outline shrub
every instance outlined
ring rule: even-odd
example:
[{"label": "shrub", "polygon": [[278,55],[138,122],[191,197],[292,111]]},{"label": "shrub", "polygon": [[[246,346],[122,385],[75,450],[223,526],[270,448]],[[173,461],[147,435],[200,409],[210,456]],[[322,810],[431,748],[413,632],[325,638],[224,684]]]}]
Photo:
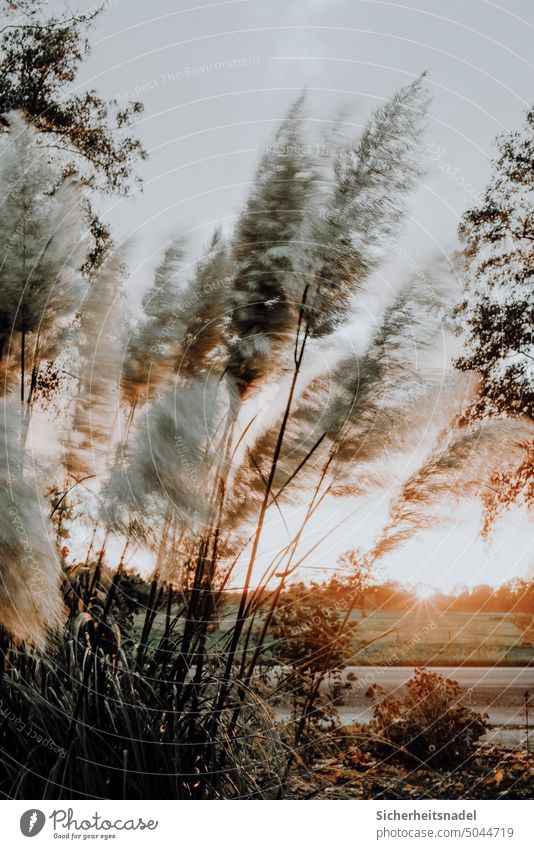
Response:
[{"label": "shrub", "polygon": [[371,728],[377,745],[381,750],[394,748],[399,755],[438,766],[447,766],[460,763],[472,754],[476,743],[487,729],[487,715],[476,713],[461,701],[461,688],[457,682],[419,667],[407,684],[404,699],[398,699],[392,695],[382,696],[383,690],[374,686],[367,695],[377,696]]},{"label": "shrub", "polygon": [[303,762],[308,764],[329,750],[329,733],[339,726],[338,705],[342,703],[344,689],[340,674],[353,656],[352,642],[356,626],[343,620],[336,608],[324,606],[320,597],[316,598],[308,590],[299,590],[287,594],[284,603],[280,604],[272,618],[271,632],[273,636],[272,653],[278,665],[279,690],[289,699],[291,706],[291,746],[293,753],[298,753]]}]

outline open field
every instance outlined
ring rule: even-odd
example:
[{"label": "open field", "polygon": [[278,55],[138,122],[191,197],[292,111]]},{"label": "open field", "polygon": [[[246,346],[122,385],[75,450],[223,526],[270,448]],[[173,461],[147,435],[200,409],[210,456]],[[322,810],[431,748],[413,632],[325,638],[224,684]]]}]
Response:
[{"label": "open field", "polygon": [[[527,666],[534,663],[534,637],[531,617],[527,614],[501,613],[488,613],[434,612],[430,605],[422,604],[415,609],[407,611],[354,611],[351,621],[359,623],[353,643],[354,649],[353,666],[415,666],[419,665],[440,666]],[[220,631],[215,631],[209,636],[213,646],[218,642],[224,630],[231,627],[234,617],[233,610],[224,617]],[[156,640],[163,628],[163,616],[158,616],[154,626],[152,639]],[[136,630],[141,631],[143,615],[136,616]],[[265,656],[270,657],[267,649]]]},{"label": "open field", "polygon": [[356,610],[352,620],[360,622],[356,635],[354,664],[359,665],[415,665],[422,664],[436,666],[466,665],[471,666],[521,666],[531,664],[534,660],[534,637],[531,626],[532,618],[525,614],[501,613],[486,613],[434,612],[430,605],[422,605],[416,609],[404,612],[386,611],[374,611],[366,614]]}]

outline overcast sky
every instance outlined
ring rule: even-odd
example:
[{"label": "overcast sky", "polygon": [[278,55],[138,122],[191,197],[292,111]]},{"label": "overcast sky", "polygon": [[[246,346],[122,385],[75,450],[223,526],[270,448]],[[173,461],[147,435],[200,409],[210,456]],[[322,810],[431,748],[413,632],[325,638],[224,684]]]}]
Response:
[{"label": "overcast sky", "polygon": [[[507,0],[501,4],[476,0],[430,0],[408,3],[367,0],[242,0],[207,4],[169,0],[111,0],[91,34],[93,53],[81,71],[80,86],[93,85],[108,97],[141,99],[146,107],[137,129],[151,157],[139,170],[144,182],[143,194],[106,204],[105,213],[118,240],[134,235],[130,288],[134,304],[171,234],[188,233],[193,254],[218,223],[229,231],[249,186],[258,158],[293,98],[304,89],[308,89],[310,133],[325,130],[342,106],[348,131],[356,135],[367,115],[397,89],[427,69],[432,101],[425,145],[430,172],[413,201],[403,247],[385,269],[385,283],[393,282],[411,266],[422,265],[429,255],[451,250],[460,214],[474,203],[488,176],[495,135],[520,124],[534,94],[532,47],[534,40],[534,6],[530,0]],[[497,582],[525,572],[533,561],[532,524],[515,512],[500,525],[491,544],[478,540],[479,509],[463,506],[457,513],[457,524],[426,534],[384,562],[386,573],[398,579],[450,587],[457,583]],[[338,532],[312,555],[311,565],[333,565],[339,553],[352,546],[369,544],[385,516],[386,498],[382,495],[365,504],[327,503],[306,541],[310,544],[332,523],[349,516]],[[266,538],[275,548],[285,537],[284,527],[274,517]],[[287,520],[291,526],[298,517],[288,511]],[[94,4],[82,3],[72,8],[83,10]]]}]

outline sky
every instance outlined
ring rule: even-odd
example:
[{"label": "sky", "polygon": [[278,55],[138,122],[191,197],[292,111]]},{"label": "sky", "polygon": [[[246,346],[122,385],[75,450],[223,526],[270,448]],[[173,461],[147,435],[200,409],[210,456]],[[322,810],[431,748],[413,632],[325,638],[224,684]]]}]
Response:
[{"label": "sky", "polygon": [[[309,132],[319,137],[341,113],[347,132],[356,136],[366,117],[399,87],[426,71],[432,100],[423,148],[428,174],[414,195],[404,238],[382,272],[383,286],[390,287],[411,269],[421,268],[430,256],[448,253],[454,246],[459,216],[476,202],[488,177],[496,134],[519,125],[534,93],[534,67],[531,60],[534,31],[534,7],[529,0],[509,0],[500,4],[481,0],[428,0],[411,4],[381,0],[231,0],[209,3],[173,2],[166,0],[110,0],[91,33],[92,54],[84,64],[76,86],[94,86],[106,97],[143,100],[146,108],[136,128],[150,156],[138,169],[144,186],[127,198],[107,200],[101,209],[117,240],[130,239],[131,273],[128,286],[134,308],[151,278],[151,273],[171,235],[181,232],[189,241],[192,261],[216,225],[229,232],[249,189],[258,159],[295,96],[307,90]],[[480,508],[463,504],[452,511],[455,520],[422,535],[383,561],[383,575],[407,582],[435,585],[446,590],[458,584],[496,583],[527,572],[534,561],[532,524],[516,510],[504,518],[489,543],[479,540]],[[386,517],[387,492],[362,502],[327,501],[310,529],[304,548],[312,547],[329,527],[340,526],[310,557],[306,567],[322,575],[345,549],[369,546]],[[263,558],[283,542],[287,533],[279,519],[272,517],[265,536]],[[285,518],[291,529],[298,522],[299,510],[289,508]],[[69,9],[84,11],[95,5],[81,2]]]}]

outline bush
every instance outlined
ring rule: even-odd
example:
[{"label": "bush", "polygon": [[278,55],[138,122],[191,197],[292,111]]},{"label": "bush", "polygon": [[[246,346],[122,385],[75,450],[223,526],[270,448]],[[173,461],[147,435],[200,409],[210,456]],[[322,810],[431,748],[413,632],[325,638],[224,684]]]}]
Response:
[{"label": "bush", "polygon": [[287,730],[292,752],[308,765],[318,758],[330,753],[330,735],[340,724],[337,706],[343,703],[344,688],[340,674],[353,656],[352,642],[356,625],[343,621],[335,607],[324,606],[320,597],[315,597],[306,590],[297,590],[288,594],[273,616],[271,631],[273,636],[272,653],[277,663],[278,689],[289,700],[291,707],[291,722]]},{"label": "bush", "polygon": [[457,765],[472,754],[476,743],[487,729],[487,716],[473,711],[460,701],[461,689],[457,682],[420,667],[407,683],[405,697],[401,700],[391,695],[383,696],[381,688],[373,687],[368,695],[379,696],[374,707],[374,715],[370,726],[378,746],[381,750],[394,748],[398,755],[437,766]]}]

